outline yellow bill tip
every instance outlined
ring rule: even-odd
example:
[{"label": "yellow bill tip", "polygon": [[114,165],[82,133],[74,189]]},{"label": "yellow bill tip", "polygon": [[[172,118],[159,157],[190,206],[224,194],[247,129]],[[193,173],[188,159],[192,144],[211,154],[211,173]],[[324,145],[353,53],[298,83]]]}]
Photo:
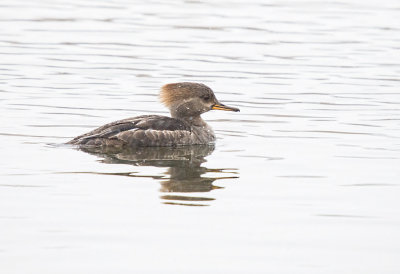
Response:
[{"label": "yellow bill tip", "polygon": [[239,112],[240,110],[240,109],[233,107],[228,106],[221,104],[217,104],[213,105],[211,109],[214,110],[219,110],[230,111]]}]

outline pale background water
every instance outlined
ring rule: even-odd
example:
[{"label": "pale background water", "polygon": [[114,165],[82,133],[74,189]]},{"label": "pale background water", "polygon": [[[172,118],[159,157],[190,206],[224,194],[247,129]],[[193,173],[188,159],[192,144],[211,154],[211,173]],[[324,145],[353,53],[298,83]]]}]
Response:
[{"label": "pale background water", "polygon": [[[0,5],[0,135],[1,147],[0,170],[0,273],[19,273],[352,273],[400,273],[400,18],[400,1],[131,1],[55,0],[31,1],[1,0]],[[241,108],[240,113],[214,111],[203,115],[219,136],[214,151],[197,149],[174,152],[150,151],[140,160],[134,154],[116,156],[89,154],[61,144],[73,137],[108,122],[142,114],[169,114],[158,102],[158,90],[163,83],[194,80],[209,85],[223,103]]]}]

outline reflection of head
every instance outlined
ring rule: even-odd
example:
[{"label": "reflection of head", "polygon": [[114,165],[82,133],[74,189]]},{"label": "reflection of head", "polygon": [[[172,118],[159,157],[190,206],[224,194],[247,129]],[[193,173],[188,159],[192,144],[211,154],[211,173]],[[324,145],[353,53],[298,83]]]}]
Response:
[{"label": "reflection of head", "polygon": [[208,192],[214,189],[214,187],[212,184],[217,178],[205,178],[200,176],[207,172],[207,168],[197,167],[199,168],[176,167],[171,167],[167,172],[167,174],[170,174],[168,180],[161,181],[161,192]]},{"label": "reflection of head", "polygon": [[[235,171],[229,171],[221,169],[210,169],[200,166],[206,161],[205,157],[211,154],[214,149],[214,145],[197,145],[193,146],[171,147],[140,147],[122,150],[120,149],[108,148],[100,149],[102,148],[81,149],[89,153],[98,155],[103,158],[102,162],[112,164],[128,164],[140,166],[169,167],[165,174],[170,176],[152,176],[129,174],[124,173],[119,175],[135,177],[151,177],[160,180],[161,186],[160,192],[176,192],[184,193],[197,192],[208,192],[219,187],[212,185],[215,180],[226,178],[238,178],[236,177],[203,177],[202,175],[209,173],[236,173]],[[164,195],[160,197],[170,204],[179,199],[181,205],[183,200],[188,205],[193,205],[186,202],[192,201],[209,201],[214,199],[203,197],[191,197],[179,195]]]}]

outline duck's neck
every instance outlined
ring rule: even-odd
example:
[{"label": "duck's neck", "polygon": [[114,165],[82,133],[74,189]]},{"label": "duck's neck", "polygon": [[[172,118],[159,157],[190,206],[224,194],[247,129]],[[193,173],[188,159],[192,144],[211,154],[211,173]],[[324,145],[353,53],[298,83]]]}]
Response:
[{"label": "duck's neck", "polygon": [[202,119],[200,115],[191,116],[187,116],[177,115],[177,113],[171,113],[172,118],[176,118],[177,119],[182,120],[191,126],[200,126],[202,127],[207,125],[205,121]]}]

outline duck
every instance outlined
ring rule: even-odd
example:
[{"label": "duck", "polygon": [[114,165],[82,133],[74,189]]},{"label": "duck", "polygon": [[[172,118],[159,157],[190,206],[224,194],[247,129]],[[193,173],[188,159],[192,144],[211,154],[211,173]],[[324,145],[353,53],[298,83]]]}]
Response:
[{"label": "duck", "polygon": [[160,100],[170,111],[171,117],[158,115],[143,115],[120,120],[106,124],[89,132],[76,137],[66,143],[83,147],[104,147],[122,148],[127,147],[171,147],[193,145],[213,144],[216,139],[215,133],[212,129],[201,117],[202,114],[211,110],[219,110],[237,112],[241,111],[238,108],[225,105],[218,101],[212,89],[202,83],[186,82],[180,82],[163,85],[160,92]]}]

